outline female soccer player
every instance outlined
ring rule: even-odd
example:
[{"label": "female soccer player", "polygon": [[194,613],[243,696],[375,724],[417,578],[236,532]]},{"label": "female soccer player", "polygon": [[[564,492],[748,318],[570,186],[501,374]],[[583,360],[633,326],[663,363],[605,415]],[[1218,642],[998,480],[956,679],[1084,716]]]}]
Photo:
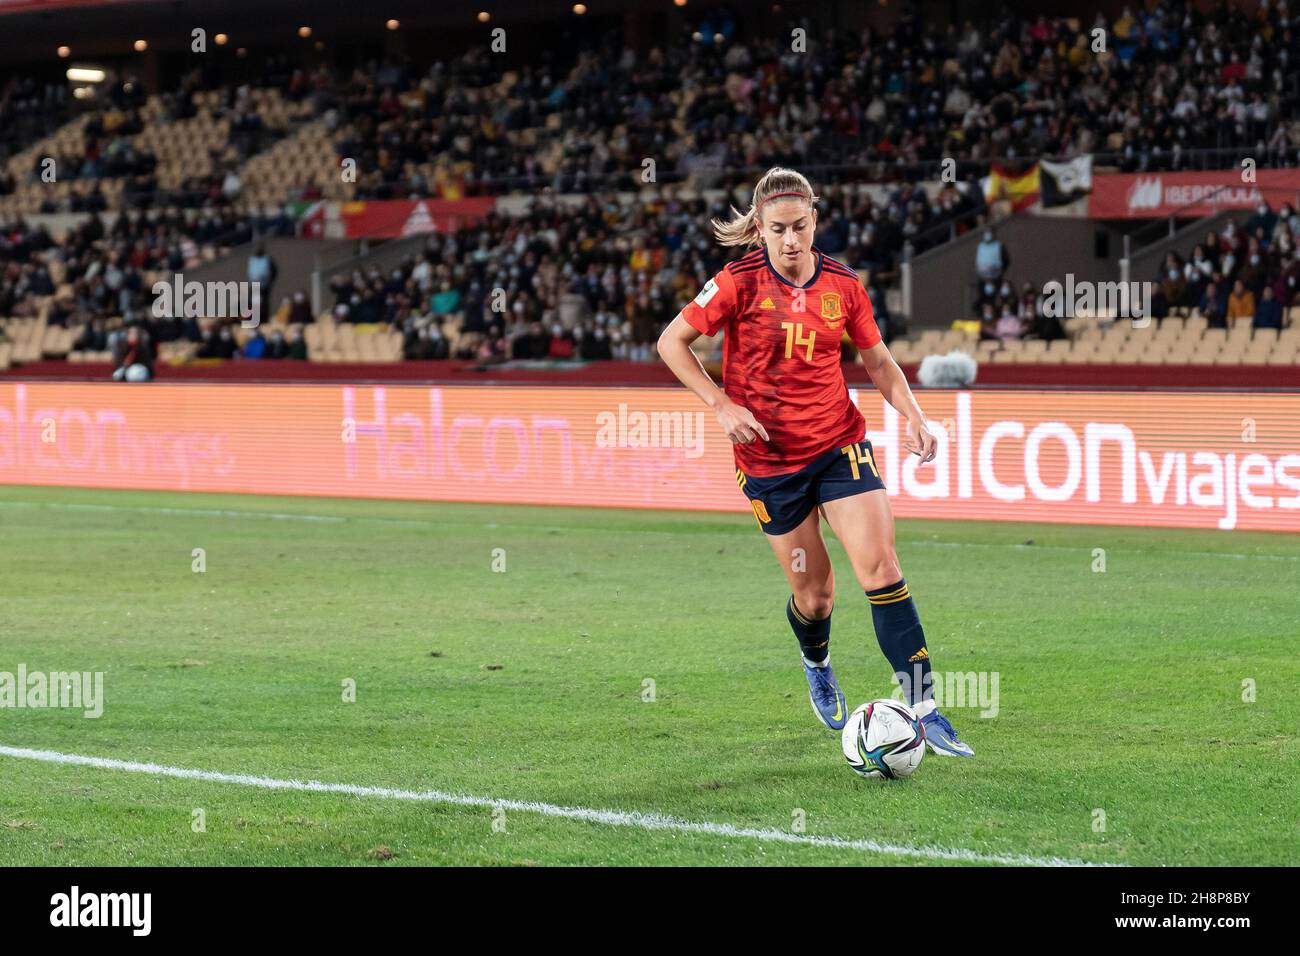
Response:
[{"label": "female soccer player", "polygon": [[[840,365],[840,339],[845,330],[859,349],[876,388],[907,420],[906,450],[927,463],[935,457],[936,442],[902,372],[881,339],[866,292],[855,272],[814,247],[817,199],[804,175],[774,167],[757,184],[748,213],[712,223],[720,244],[759,247],[718,272],[666,328],[657,343],[660,356],[679,379],[711,408],[734,446],[738,480],[793,590],[785,611],[800,646],[814,714],[829,728],[842,729],[846,719],[845,701],[830,664],[828,645],[834,596],[834,572],[819,525],[822,514],[844,546],[856,576],[869,599],[878,643],[923,723],[930,750],[941,755],[974,756],[936,707],[930,680],[930,660],[920,620],[896,556],[893,518],[860,412],[850,400]],[[715,386],[690,347],[695,338],[725,329],[723,390]]]}]

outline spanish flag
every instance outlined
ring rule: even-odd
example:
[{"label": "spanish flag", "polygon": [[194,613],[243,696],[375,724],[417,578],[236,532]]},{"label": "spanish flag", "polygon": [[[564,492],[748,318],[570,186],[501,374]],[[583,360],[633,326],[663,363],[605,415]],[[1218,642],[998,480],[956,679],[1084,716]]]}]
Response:
[{"label": "spanish flag", "polygon": [[1014,211],[1019,211],[1039,200],[1040,191],[1040,168],[1036,162],[1029,170],[1019,173],[1011,173],[998,164],[993,164],[989,175],[983,182],[986,199],[989,203],[1004,199],[1011,200]]}]

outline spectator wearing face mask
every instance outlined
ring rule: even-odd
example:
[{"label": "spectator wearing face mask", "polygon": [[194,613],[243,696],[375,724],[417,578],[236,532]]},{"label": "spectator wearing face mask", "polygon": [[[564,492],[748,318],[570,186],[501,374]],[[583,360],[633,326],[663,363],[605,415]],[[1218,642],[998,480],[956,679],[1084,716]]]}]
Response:
[{"label": "spectator wearing face mask", "polygon": [[286,352],[286,358],[292,360],[305,361],[308,357],[307,347],[302,328],[300,327],[294,327],[291,333]]},{"label": "spectator wearing face mask", "polygon": [[1278,220],[1276,229],[1286,228],[1293,237],[1300,234],[1300,217],[1290,203],[1283,203],[1279,209],[1278,214]]},{"label": "spectator wearing face mask", "polygon": [[[444,360],[450,357],[450,342],[439,325],[435,323],[427,327],[429,346],[429,359],[434,360]],[[502,340],[502,355],[504,358],[505,350],[504,340]]]},{"label": "spectator wearing face mask", "polygon": [[1300,293],[1300,255],[1292,255],[1284,263],[1273,284],[1274,294],[1284,311],[1296,303],[1297,297]]},{"label": "spectator wearing face mask", "polygon": [[611,357],[615,360],[629,360],[633,358],[632,346],[625,340],[620,331],[615,331],[610,334],[610,345]]},{"label": "spectator wearing face mask", "polygon": [[574,344],[572,339],[567,335],[559,324],[555,323],[551,327],[551,337],[547,358],[563,360],[574,358]]},{"label": "spectator wearing face mask", "polygon": [[998,293],[998,284],[993,280],[989,279],[980,283],[977,290],[974,307],[977,314],[982,314],[986,306],[992,306],[996,311],[1000,304]]},{"label": "spectator wearing face mask", "polygon": [[432,354],[432,347],[429,337],[429,330],[427,326],[417,327],[408,328],[404,337],[403,350],[403,358],[410,361],[421,361],[430,359]]},{"label": "spectator wearing face mask", "polygon": [[1236,272],[1240,258],[1234,245],[1223,245],[1221,248],[1221,256],[1219,261],[1218,270],[1223,276],[1231,276]]},{"label": "spectator wearing face mask", "polygon": [[1291,256],[1295,249],[1295,233],[1279,218],[1279,224],[1272,237],[1269,248],[1278,258],[1286,258]]},{"label": "spectator wearing face mask", "polygon": [[234,355],[237,348],[229,326],[223,323],[219,328],[209,331],[206,339],[198,353],[198,358],[231,359]]},{"label": "spectator wearing face mask", "polygon": [[266,357],[267,341],[263,335],[260,327],[254,329],[252,334],[240,349],[240,353],[243,358],[253,360],[261,359]]},{"label": "spectator wearing face mask", "polygon": [[1282,330],[1282,304],[1276,299],[1272,286],[1265,286],[1260,299],[1256,306],[1253,323],[1254,329],[1271,329]]},{"label": "spectator wearing face mask", "polygon": [[1260,202],[1257,207],[1255,212],[1245,224],[1244,231],[1248,236],[1255,236],[1258,229],[1262,228],[1266,236],[1272,235],[1278,221],[1278,216],[1272,212],[1267,202]]},{"label": "spectator wearing face mask", "polygon": [[294,293],[288,318],[289,324],[305,324],[313,321],[310,305],[304,292],[299,291]]},{"label": "spectator wearing face mask", "polygon": [[1234,220],[1229,220],[1225,225],[1219,236],[1221,251],[1236,250],[1244,246],[1244,235]]},{"label": "spectator wearing face mask", "polygon": [[994,335],[1003,342],[1015,341],[1022,338],[1024,331],[1024,323],[1014,312],[1005,309],[995,322]]},{"label": "spectator wearing face mask", "polygon": [[1027,281],[1022,284],[1019,296],[1019,302],[1016,312],[1023,319],[1032,320],[1038,312],[1038,295],[1032,283]]},{"label": "spectator wearing face mask", "polygon": [[259,243],[247,262],[247,277],[249,282],[258,283],[259,287],[260,301],[268,303],[272,302],[272,292],[278,271],[276,263],[267,251],[265,244]]},{"label": "spectator wearing face mask", "polygon": [[1213,263],[1206,253],[1203,245],[1198,245],[1194,248],[1192,256],[1184,266],[1184,276],[1187,282],[1187,298],[1189,302],[1199,301],[1205,289],[1213,274]]},{"label": "spectator wearing face mask", "polygon": [[549,354],[550,344],[550,336],[541,321],[535,321],[530,324],[529,343],[529,356],[536,359],[543,359]]},{"label": "spectator wearing face mask", "polygon": [[997,296],[1001,311],[1006,312],[1017,312],[1019,302],[1018,297],[1011,283],[1004,278],[997,290]]},{"label": "spectator wearing face mask", "polygon": [[276,327],[271,333],[267,340],[265,355],[267,359],[279,360],[285,358],[287,353],[287,348],[282,331]]},{"label": "spectator wearing face mask", "polygon": [[612,352],[609,340],[605,328],[597,327],[591,335],[589,353],[582,356],[594,360],[608,360],[612,358]]},{"label": "spectator wearing face mask", "polygon": [[975,265],[977,277],[984,282],[998,283],[1009,266],[1009,257],[1003,244],[995,236],[992,230],[986,228],[976,249]]},{"label": "spectator wearing face mask", "polygon": [[[440,289],[431,298],[431,308],[434,315],[440,317],[454,315],[458,310],[461,303],[461,291],[445,279],[441,284]],[[478,310],[474,310],[477,315]]]},{"label": "spectator wearing face mask", "polygon": [[1253,321],[1256,303],[1254,295],[1239,278],[1234,285],[1233,290],[1228,299],[1226,318],[1229,325],[1239,320],[1246,320]]},{"label": "spectator wearing face mask", "polygon": [[1181,307],[1186,305],[1187,281],[1184,275],[1184,270],[1174,255],[1170,254],[1166,260],[1166,269],[1160,280],[1160,293],[1166,309]]},{"label": "spectator wearing face mask", "polygon": [[1248,244],[1247,254],[1238,273],[1237,277],[1251,293],[1258,297],[1264,285],[1268,270],[1261,248],[1257,240],[1252,238]]},{"label": "spectator wearing face mask", "polygon": [[1222,283],[1211,282],[1207,285],[1199,303],[1199,310],[1206,317],[1209,328],[1225,328],[1228,303],[1228,296],[1225,288]]},{"label": "spectator wearing face mask", "polygon": [[1018,312],[1023,325],[1025,337],[1050,341],[1069,338],[1059,317],[1045,314],[1042,308],[1037,291],[1029,283],[1025,283]]}]

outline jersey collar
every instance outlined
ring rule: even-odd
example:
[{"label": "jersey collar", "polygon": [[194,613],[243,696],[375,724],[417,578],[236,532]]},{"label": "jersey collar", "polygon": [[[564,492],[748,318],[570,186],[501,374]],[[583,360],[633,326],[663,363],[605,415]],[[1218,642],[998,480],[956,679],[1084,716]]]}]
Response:
[{"label": "jersey collar", "polygon": [[817,264],[813,276],[802,286],[798,286],[780,274],[775,268],[771,262],[766,243],[763,247],[764,256],[769,272],[780,282],[793,288],[809,289],[819,280],[822,271],[824,256],[816,246],[811,247]]}]

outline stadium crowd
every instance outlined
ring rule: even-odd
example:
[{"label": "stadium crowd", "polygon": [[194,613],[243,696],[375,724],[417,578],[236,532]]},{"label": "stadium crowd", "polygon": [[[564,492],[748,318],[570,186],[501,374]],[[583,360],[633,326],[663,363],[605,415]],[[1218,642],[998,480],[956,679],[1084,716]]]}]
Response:
[{"label": "stadium crowd", "polygon": [[1232,222],[1220,233],[1209,233],[1186,258],[1173,251],[1167,257],[1153,299],[1153,313],[1160,319],[1172,309],[1194,307],[1207,317],[1211,328],[1222,328],[1245,321],[1257,329],[1282,329],[1285,310],[1300,303],[1300,256],[1295,239],[1300,233],[1300,216],[1289,203],[1275,211],[1262,204],[1240,229]]},{"label": "stadium crowd", "polygon": [[[360,157],[359,198],[487,193],[547,186],[566,193],[637,183],[646,158],[654,159],[657,180],[737,185],[755,170],[778,164],[809,170],[821,182],[868,176],[937,179],[937,166],[946,156],[960,161],[964,174],[993,159],[1097,154],[1126,171],[1233,165],[1232,151],[1250,147],[1262,165],[1296,165],[1300,131],[1295,65],[1300,61],[1300,36],[1284,4],[1260,4],[1252,15],[1224,5],[1205,15],[1194,4],[1169,1],[1110,20],[1100,13],[1091,21],[1007,15],[986,23],[941,27],[923,22],[916,6],[907,6],[892,35],[824,31],[807,37],[809,55],[794,51],[788,31],[749,36],[724,21],[708,35],[637,53],[608,38],[569,63],[558,60],[516,70],[479,49],[421,76],[389,63],[351,76],[342,111],[356,135],[339,143],[340,155]],[[436,182],[416,170],[423,163],[436,166]],[[1100,31],[1105,50],[1095,49],[1094,31]]]},{"label": "stadium crowd", "polygon": [[[727,204],[702,200],[620,203],[613,197],[590,196],[576,209],[536,201],[526,216],[491,214],[482,224],[448,235],[430,234],[421,253],[384,275],[373,269],[335,277],[330,284],[336,318],[351,323],[385,325],[405,333],[408,358],[624,358],[649,361],[658,331],[730,257],[712,238],[707,221],[727,214]],[[86,326],[85,349],[92,351],[118,319],[151,323],[157,343],[182,338],[208,345],[201,335],[210,323],[152,319],[149,271],[179,271],[198,262],[203,246],[234,245],[266,232],[289,232],[288,220],[241,217],[228,205],[213,209],[126,213],[107,229],[97,215],[56,243],[44,230],[21,221],[0,227],[0,315],[33,316],[38,296],[52,296],[63,282],[72,292],[54,298],[48,321],[62,327]],[[879,200],[847,188],[826,190],[818,248],[864,271],[882,330],[893,335],[883,287],[871,277],[891,271],[909,219],[932,224],[967,202],[954,186],[932,201],[920,187],[904,185]],[[295,290],[274,304],[272,314],[287,325],[313,321],[304,290]],[[219,324],[212,358],[243,354],[238,341],[226,356]]]},{"label": "stadium crowd", "polygon": [[[611,197],[588,196],[577,208],[534,202],[528,214],[515,218],[493,213],[480,225],[452,235],[431,234],[420,255],[411,257],[385,275],[377,269],[334,276],[330,283],[336,316],[340,321],[389,324],[405,333],[408,358],[616,358],[651,360],[654,342],[662,328],[731,256],[712,237],[708,220],[729,214],[725,202],[669,200],[620,204]],[[846,188],[827,190],[817,247],[865,273],[878,321],[887,337],[894,334],[883,288],[873,277],[893,268],[908,217],[938,218],[945,205],[961,205],[965,200],[953,186],[932,203],[921,188],[903,185],[879,202]]]},{"label": "stadium crowd", "polygon": [[[1210,231],[1188,254],[1170,250],[1151,280],[1151,317],[1159,321],[1174,312],[1195,311],[1206,317],[1208,327],[1224,329],[1242,321],[1255,329],[1283,329],[1288,309],[1300,304],[1300,249],[1296,249],[1300,228],[1300,213],[1288,202],[1274,210],[1263,202],[1241,225],[1229,220],[1220,232]],[[977,322],[979,335],[983,340],[1060,339],[1067,334],[1059,319],[1043,314],[1041,285],[1025,280],[1018,290],[1005,276],[1008,260],[984,249],[1001,245],[989,232],[977,252],[973,321]]]},{"label": "stadium crowd", "polygon": [[[908,4],[890,35],[809,30],[806,55],[793,49],[787,31],[760,36],[722,15],[709,15],[671,42],[636,52],[611,33],[522,66],[478,48],[420,71],[404,61],[374,61],[345,72],[296,68],[284,57],[267,59],[260,81],[337,131],[337,157],[358,160],[357,198],[418,198],[547,191],[588,194],[577,208],[536,200],[521,217],[498,215],[453,235],[431,235],[422,252],[385,273],[373,268],[333,278],[331,309],[342,322],[387,325],[404,333],[407,358],[652,358],[656,333],[728,258],[709,233],[708,220],[727,214],[727,203],[667,198],[619,203],[607,189],[641,183],[647,157],[659,182],[731,189],[751,181],[754,170],[782,162],[809,171],[822,194],[818,246],[863,272],[886,339],[899,332],[884,297],[906,242],[919,252],[984,223],[986,210],[976,179],[992,159],[1092,153],[1130,171],[1235,162],[1242,146],[1255,149],[1262,165],[1295,165],[1300,144],[1299,38],[1285,3],[1200,12],[1195,5],[1167,0],[1114,19],[1075,20],[1006,14],[988,22],[936,27]],[[58,159],[65,174],[88,181],[126,177],[125,202],[150,213],[125,215],[107,230],[96,216],[55,244],[41,229],[10,222],[0,238],[0,315],[30,315],[34,300],[70,283],[49,314],[52,324],[86,326],[88,348],[114,320],[148,319],[144,273],[191,263],[199,249],[290,228],[285,215],[267,218],[240,207],[240,163],[285,132],[265,130],[246,86],[225,85],[201,68],[163,95],[162,122],[193,117],[196,91],[220,91],[216,113],[230,121],[230,149],[214,172],[160,191],[151,155],[131,142],[143,123],[144,88],[130,77],[108,86],[85,126],[84,150]],[[1156,308],[1195,306],[1263,322],[1295,299],[1294,215],[1288,209],[1166,265]],[[1060,336],[1059,324],[1043,321],[1033,286],[1011,287],[1004,260],[981,276],[975,313],[984,337]],[[243,354],[239,336],[181,325],[153,330],[155,340],[186,337],[216,356]],[[0,98],[0,115],[31,112],[51,94],[31,84],[10,84]],[[291,290],[273,314],[311,321],[304,290]],[[957,181],[928,193],[919,180],[935,180],[944,157],[958,159]],[[97,212],[106,202],[97,188],[67,198],[68,208]],[[279,352],[269,340],[253,344],[250,357]],[[850,183],[865,177],[890,184],[872,192]]]},{"label": "stadium crowd", "polygon": [[[36,315],[39,297],[53,297],[48,314],[49,324],[66,327],[109,323],[113,319],[141,318],[150,310],[153,299],[146,274],[152,271],[167,273],[181,271],[201,261],[203,250],[238,244],[258,233],[287,229],[287,221],[240,216],[229,205],[201,210],[169,210],[125,213],[114,217],[110,227],[96,214],[55,241],[45,229],[20,220],[0,226],[0,316],[26,317]],[[66,284],[71,290],[58,295],[59,286]]]},{"label": "stadium crowd", "polygon": [[[892,33],[832,31],[806,20],[790,20],[807,34],[797,49],[789,29],[758,31],[722,14],[704,15],[668,42],[635,52],[615,32],[586,38],[526,65],[477,47],[421,70],[405,60],[371,61],[348,71],[294,66],[285,55],[267,58],[255,83],[311,108],[339,129],[338,154],[358,159],[357,198],[451,196],[522,191],[592,192],[641,183],[644,159],[654,159],[656,181],[739,186],[757,170],[781,163],[810,171],[818,183],[867,178],[935,179],[940,160],[953,157],[966,175],[983,172],[989,160],[1095,154],[1129,171],[1235,164],[1231,151],[1250,147],[1262,165],[1295,165],[1300,144],[1300,95],[1296,82],[1300,35],[1285,3],[1217,6],[1207,14],[1191,2],[1167,1],[1125,9],[1118,18],[1051,18],[1007,13],[984,22],[942,26],[924,20],[917,4],[905,4]],[[152,157],[132,147],[128,137],[141,128],[144,85],[130,75],[100,91],[81,154],[59,158],[73,177],[129,176],[134,202],[150,206]],[[249,86],[221,82],[209,64],[189,72],[164,95],[164,120],[190,118],[197,90],[220,90],[219,116],[230,119],[237,158],[266,147],[269,133],[248,101]],[[14,79],[0,93],[0,120],[67,111],[67,90]],[[226,186],[227,168],[206,182],[194,182],[162,204],[200,206]]]}]

